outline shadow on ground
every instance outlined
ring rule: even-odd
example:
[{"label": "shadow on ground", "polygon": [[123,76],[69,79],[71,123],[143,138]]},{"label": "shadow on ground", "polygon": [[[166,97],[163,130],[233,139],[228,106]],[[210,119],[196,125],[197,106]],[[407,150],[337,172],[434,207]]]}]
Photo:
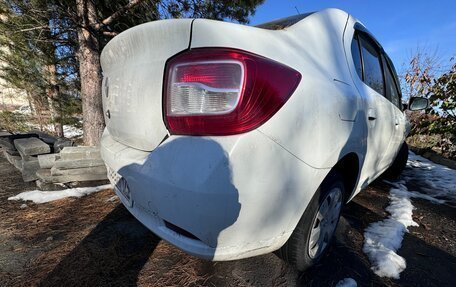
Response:
[{"label": "shadow on ground", "polygon": [[127,210],[121,205],[118,205],[67,255],[63,258],[49,275],[41,281],[40,286],[136,286],[138,275],[150,256],[154,251],[160,239],[153,234],[129,214]]},{"label": "shadow on ground", "polygon": [[[305,272],[299,273],[293,268],[285,264],[273,254],[229,262],[210,262],[190,256],[160,240],[133,218],[123,206],[119,205],[110,213],[67,255],[60,261],[51,273],[41,282],[40,286],[139,286],[302,286],[334,286],[341,280],[348,277],[355,279],[359,286],[456,286],[456,278],[452,277],[455,264],[455,257],[417,237],[413,233],[406,234],[402,248],[399,254],[407,259],[407,268],[398,280],[377,277],[371,270],[369,261],[362,251],[364,229],[372,222],[382,220],[386,214],[381,213],[388,201],[386,194],[381,192],[378,186],[348,204],[344,211],[338,228],[336,237],[329,254],[324,257],[319,264]],[[374,206],[365,205],[370,201]]]}]

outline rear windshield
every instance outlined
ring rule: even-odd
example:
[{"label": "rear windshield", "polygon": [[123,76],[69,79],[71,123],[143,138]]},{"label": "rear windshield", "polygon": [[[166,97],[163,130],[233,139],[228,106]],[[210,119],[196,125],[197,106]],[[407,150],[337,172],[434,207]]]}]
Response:
[{"label": "rear windshield", "polygon": [[314,13],[315,12],[309,12],[311,13],[300,14],[284,18],[283,18],[269,22],[257,25],[254,27],[261,28],[271,30],[279,30],[284,29],[291,26],[310,15]]}]

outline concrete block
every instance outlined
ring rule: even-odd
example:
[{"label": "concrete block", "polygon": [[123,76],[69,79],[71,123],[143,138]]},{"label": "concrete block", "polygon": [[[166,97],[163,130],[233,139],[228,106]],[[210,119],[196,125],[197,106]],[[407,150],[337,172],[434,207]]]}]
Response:
[{"label": "concrete block", "polygon": [[20,157],[16,156],[13,159],[13,164],[18,170],[22,171],[22,166],[23,166],[22,162],[22,158],[19,156]]},{"label": "concrete block", "polygon": [[100,149],[97,147],[86,147],[82,146],[80,147],[64,147],[60,153],[62,161],[63,160],[74,160],[93,159],[101,159]]},{"label": "concrete block", "polygon": [[36,134],[17,134],[13,135],[10,135],[0,136],[0,146],[1,146],[6,149],[11,150],[16,150],[15,146],[14,145],[14,140],[17,139],[28,138],[32,137],[36,137],[37,139],[38,135]]},{"label": "concrete block", "polygon": [[0,137],[4,136],[8,136],[12,134],[6,131],[2,131],[4,130],[0,131]]},{"label": "concrete block", "polygon": [[88,181],[107,180],[107,175],[105,174],[89,174],[67,175],[61,175],[55,176],[51,175],[51,173],[50,169],[41,169],[37,171],[37,175],[39,178],[41,180],[48,183],[64,183],[73,182],[84,181]]},{"label": "concrete block", "polygon": [[3,150],[3,154],[6,159],[7,159],[9,163],[14,164],[13,157],[13,156],[17,156],[15,155],[13,155],[6,150]]},{"label": "concrete block", "polygon": [[18,156],[20,156],[19,152],[17,150],[3,149],[3,150],[7,152],[11,155]]},{"label": "concrete block", "polygon": [[13,164],[12,157],[11,153],[10,155],[6,150],[3,150],[3,154],[6,159],[7,159],[10,164]]},{"label": "concrete block", "polygon": [[3,153],[5,157],[8,161],[9,162],[17,168],[17,169],[22,170],[22,160],[21,156],[13,155],[8,152],[8,151],[3,151]]},{"label": "concrete block", "polygon": [[39,163],[37,158],[36,160],[32,161],[22,161],[22,177],[24,181],[25,182],[29,182],[34,181],[38,179],[38,177],[36,174],[36,173],[40,168]]},{"label": "concrete block", "polygon": [[72,160],[66,160],[60,159],[55,161],[54,166],[55,168],[62,169],[71,169],[89,167],[104,166],[105,164],[103,160],[101,159],[92,159]]},{"label": "concrete block", "polygon": [[71,169],[61,169],[54,167],[51,168],[51,175],[55,176],[60,175],[69,175],[90,174],[107,174],[107,171],[106,166],[97,166],[93,167],[87,167]]},{"label": "concrete block", "polygon": [[11,150],[15,150],[14,144],[13,143],[9,136],[0,136],[0,146],[1,146],[5,149]]},{"label": "concrete block", "polygon": [[50,154],[38,155],[38,159],[40,166],[40,168],[44,169],[49,168],[47,169],[52,168],[56,160],[60,159],[60,157],[59,153],[54,153]]},{"label": "concrete block", "polygon": [[74,146],[75,143],[71,140],[63,138],[60,138],[56,140],[53,145],[54,151],[56,153],[61,151],[62,149],[66,147],[70,147]]},{"label": "concrete block", "polygon": [[32,133],[37,134],[40,139],[44,142],[50,145],[51,146],[56,142],[57,138],[51,135],[41,131],[37,130],[31,130]]},{"label": "concrete block", "polygon": [[15,139],[14,144],[17,150],[23,155],[37,155],[50,153],[50,149],[49,145],[40,140],[40,139],[32,137],[32,138]]},{"label": "concrete block", "polygon": [[22,159],[22,161],[26,162],[33,161],[37,161],[38,159],[36,155],[25,155],[20,152],[18,152]]}]

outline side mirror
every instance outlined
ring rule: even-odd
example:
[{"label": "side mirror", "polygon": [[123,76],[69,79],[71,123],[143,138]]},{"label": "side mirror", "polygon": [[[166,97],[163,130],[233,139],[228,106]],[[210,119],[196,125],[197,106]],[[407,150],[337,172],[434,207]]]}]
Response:
[{"label": "side mirror", "polygon": [[412,111],[422,110],[427,108],[429,105],[429,101],[427,98],[421,97],[411,97],[409,102],[408,109]]}]

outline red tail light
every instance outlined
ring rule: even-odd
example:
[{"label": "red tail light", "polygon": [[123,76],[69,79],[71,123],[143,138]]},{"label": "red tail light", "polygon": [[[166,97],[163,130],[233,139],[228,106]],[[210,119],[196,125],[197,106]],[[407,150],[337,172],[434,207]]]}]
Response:
[{"label": "red tail light", "polygon": [[167,63],[165,79],[164,104],[165,121],[169,130],[172,134],[195,135],[231,135],[250,131],[260,126],[273,116],[286,102],[299,84],[301,77],[300,73],[289,67],[263,57],[243,51],[231,49],[217,48],[202,48],[187,51],[174,57]]}]

